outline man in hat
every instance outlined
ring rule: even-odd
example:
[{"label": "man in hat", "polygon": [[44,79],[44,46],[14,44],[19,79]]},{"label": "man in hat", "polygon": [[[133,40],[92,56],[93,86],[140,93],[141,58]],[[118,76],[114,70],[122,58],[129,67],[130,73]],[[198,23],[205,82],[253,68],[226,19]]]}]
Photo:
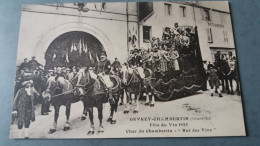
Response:
[{"label": "man in hat", "polygon": [[73,78],[70,78],[70,74],[71,70],[69,68],[65,68],[65,79],[70,80]]},{"label": "man in hat", "polygon": [[112,82],[110,81],[109,74],[111,70],[111,64],[109,60],[108,61],[107,56],[105,52],[101,52],[100,57],[100,61],[97,62],[96,69],[96,73],[101,79],[107,87],[107,88],[112,87]]},{"label": "man in hat", "polygon": [[66,76],[62,67],[58,67],[57,70],[56,74],[57,76],[55,78],[56,81],[59,77],[61,77],[65,78]]},{"label": "man in hat", "polygon": [[106,52],[101,52],[100,57],[100,61],[97,62],[96,69],[96,74],[98,75],[97,77],[98,79],[103,85],[107,90],[107,94],[109,99],[109,102],[114,102],[112,96],[112,92],[111,88],[113,87],[113,83],[111,82],[109,74],[110,74],[111,68],[111,64],[109,60],[108,61]]},{"label": "man in hat", "polygon": [[55,70],[48,70],[47,74],[46,75],[47,80],[50,76],[55,76],[54,71]]},{"label": "man in hat", "polygon": [[[41,115],[47,115],[49,114],[47,113],[52,111],[48,108],[50,108],[50,103],[45,101],[46,100],[42,100],[41,113]],[[54,77],[55,75],[54,70],[48,70],[47,77],[46,75],[47,81],[50,77]]]},{"label": "man in hat", "polygon": [[174,23],[173,33],[176,35],[181,33],[182,31],[182,29],[180,28],[178,23]]},{"label": "man in hat", "polygon": [[[12,114],[16,117],[18,122],[17,121],[19,131],[18,132],[18,138],[29,138],[29,127],[31,122],[35,121],[34,102],[34,96],[35,90],[33,86],[33,83],[32,76],[28,75],[26,76],[22,76],[21,81],[21,89],[19,89],[14,99],[13,110]],[[23,131],[25,134],[25,136],[23,136]],[[24,131],[23,129],[24,126]]]},{"label": "man in hat", "polygon": [[111,66],[113,67],[112,71],[116,74],[118,74],[119,71],[121,67],[121,63],[119,62],[117,58],[115,58],[115,60],[112,64]]},{"label": "man in hat", "polygon": [[25,57],[24,62],[21,63],[18,71],[25,70],[23,69],[28,68],[28,59],[26,58]]},{"label": "man in hat", "polygon": [[111,62],[107,59],[107,55],[106,52],[101,52],[100,55],[100,61],[97,62],[96,67],[96,74],[100,74],[100,73],[108,75],[110,73],[111,67]]},{"label": "man in hat", "polygon": [[35,58],[37,57],[33,56],[32,59],[28,62],[28,66],[31,73],[32,72],[38,68],[39,66],[43,66],[41,64],[37,62]]},{"label": "man in hat", "polygon": [[137,67],[141,65],[140,64],[142,63],[142,57],[139,55],[137,54],[139,53],[138,50],[139,49],[134,49],[134,54],[129,60],[129,65],[133,67]]}]

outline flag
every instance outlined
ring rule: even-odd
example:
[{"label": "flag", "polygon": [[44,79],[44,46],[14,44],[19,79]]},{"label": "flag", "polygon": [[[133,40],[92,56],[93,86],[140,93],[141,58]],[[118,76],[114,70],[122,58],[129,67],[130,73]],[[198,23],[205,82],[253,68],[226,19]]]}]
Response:
[{"label": "flag", "polygon": [[74,49],[73,43],[72,42],[70,51],[71,53]]},{"label": "flag", "polygon": [[90,60],[94,61],[93,60],[93,58],[89,50],[89,56]]},{"label": "flag", "polygon": [[96,54],[96,59],[99,63],[99,59],[97,53]]},{"label": "flag", "polygon": [[78,45],[78,47],[77,48],[80,54],[82,53],[82,45],[81,40],[80,38]]},{"label": "flag", "polygon": [[56,57],[56,54],[54,52],[52,60],[53,58],[53,61]]},{"label": "flag", "polygon": [[87,43],[87,41],[84,45],[84,50],[83,50],[86,54],[88,52]]},{"label": "flag", "polygon": [[82,52],[85,52],[85,45],[83,39],[82,42]]},{"label": "flag", "polygon": [[69,63],[69,61],[68,50],[66,53],[66,62]]},{"label": "flag", "polygon": [[73,43],[73,51],[77,51],[76,45],[77,44]]}]

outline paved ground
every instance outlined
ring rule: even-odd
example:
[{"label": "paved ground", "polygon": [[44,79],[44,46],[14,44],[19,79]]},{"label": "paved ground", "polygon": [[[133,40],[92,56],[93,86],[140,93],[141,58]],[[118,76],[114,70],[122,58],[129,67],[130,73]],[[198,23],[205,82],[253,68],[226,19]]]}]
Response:
[{"label": "paved ground", "polygon": [[[65,115],[65,107],[61,107],[59,120],[58,121],[57,131],[52,134],[47,134],[53,122],[53,107],[51,107],[52,112],[49,115],[45,116],[40,115],[39,111],[39,106],[36,107],[36,121],[31,124],[30,131],[30,138],[94,138],[109,137],[107,138],[116,137],[139,137],[137,136],[146,137],[155,137],[162,136],[160,137],[170,136],[174,137],[189,136],[213,136],[244,135],[244,123],[241,100],[241,96],[223,94],[224,98],[220,98],[216,95],[211,98],[209,90],[204,92],[200,92],[196,95],[191,96],[167,102],[156,102],[155,107],[148,107],[143,105],[143,101],[141,101],[140,110],[139,114],[134,114],[131,110],[129,114],[123,114],[123,106],[120,106],[117,113],[117,124],[112,125],[106,121],[109,115],[110,108],[108,104],[104,104],[104,133],[97,134],[97,132],[92,136],[86,135],[90,127],[90,123],[88,117],[85,121],[81,121],[80,118],[83,108],[83,104],[80,102],[73,104],[71,108],[71,114],[70,121],[71,129],[68,131],[63,131],[63,127],[65,123],[66,116]],[[11,125],[11,130],[10,137],[17,138],[17,125]],[[97,131],[99,125],[97,114],[97,109],[94,110],[95,130]]]}]

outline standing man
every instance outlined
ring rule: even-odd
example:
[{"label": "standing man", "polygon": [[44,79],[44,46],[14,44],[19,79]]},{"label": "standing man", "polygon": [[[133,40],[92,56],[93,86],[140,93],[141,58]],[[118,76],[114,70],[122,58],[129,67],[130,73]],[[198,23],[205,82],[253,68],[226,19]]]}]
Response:
[{"label": "standing man", "polygon": [[28,68],[28,59],[26,58],[25,57],[24,62],[22,62],[20,66],[18,71],[25,70],[23,69]]},{"label": "standing man", "polygon": [[41,64],[37,62],[35,58],[37,57],[33,56],[32,58],[33,59],[29,61],[28,64],[28,65],[30,72],[32,72],[38,68],[39,66],[43,66]]},{"label": "standing man", "polygon": [[[49,114],[47,113],[52,111],[48,108],[50,108],[50,103],[45,101],[46,100],[42,100],[41,113],[41,115],[47,115]],[[52,75],[54,78],[55,75],[53,70],[49,70],[47,76],[46,77],[48,81],[48,77],[49,79]]]}]

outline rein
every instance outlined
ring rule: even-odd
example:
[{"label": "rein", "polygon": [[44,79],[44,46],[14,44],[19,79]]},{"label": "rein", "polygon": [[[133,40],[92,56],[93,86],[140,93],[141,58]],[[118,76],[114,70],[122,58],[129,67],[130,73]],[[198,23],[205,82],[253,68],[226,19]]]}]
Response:
[{"label": "rein", "polygon": [[[98,81],[96,79],[95,82],[89,87],[88,88],[84,88],[84,90],[87,90],[85,92],[87,93],[90,89],[96,85]],[[88,84],[86,84],[82,86],[86,87],[84,86]]]},{"label": "rein", "polygon": [[[126,85],[127,86],[129,86],[134,77],[134,75],[133,73],[130,79]],[[150,76],[146,78],[143,78],[143,80],[151,79],[151,80],[156,78],[152,78],[152,76]],[[136,74],[137,74],[137,71],[135,70],[132,71]],[[141,79],[137,76],[139,79],[139,80]]]},{"label": "rein", "polygon": [[74,90],[76,89],[72,89],[72,90],[67,91],[60,94],[59,94],[52,96],[52,98],[55,97],[62,96],[60,95],[65,95],[70,93]]}]

